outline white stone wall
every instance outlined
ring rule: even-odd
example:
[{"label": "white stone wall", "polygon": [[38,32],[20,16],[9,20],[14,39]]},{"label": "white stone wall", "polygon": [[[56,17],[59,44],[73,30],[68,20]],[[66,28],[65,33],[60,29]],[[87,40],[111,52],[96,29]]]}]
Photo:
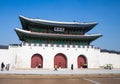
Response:
[{"label": "white stone wall", "polygon": [[112,64],[113,66],[113,68],[120,68],[120,54],[112,53],[105,52],[101,52],[100,55],[99,62],[100,60],[100,66],[105,66],[107,64]]},{"label": "white stone wall", "polygon": [[9,58],[8,53],[8,49],[0,49],[0,63],[4,62],[5,63],[9,63],[8,56]]},{"label": "white stone wall", "polygon": [[8,48],[10,49],[0,49],[0,64],[3,62],[5,65],[6,67],[6,64],[10,64],[10,69],[14,69],[15,65],[15,59],[16,53],[15,49]]},{"label": "white stone wall", "polygon": [[86,45],[83,49],[83,46],[77,47],[79,46],[74,46],[74,48],[71,44],[69,47],[66,45],[65,44],[63,48],[62,45],[58,45],[60,46],[58,48],[57,45],[54,45],[52,48],[50,44],[49,43],[46,47],[45,44],[43,44],[40,46],[34,46],[34,44],[30,44],[32,45],[30,47],[29,44],[25,44],[24,46],[20,47],[17,51],[17,62],[16,67],[19,68],[31,68],[31,57],[35,54],[40,54],[43,58],[43,68],[48,69],[53,69],[54,67],[54,58],[56,54],[61,53],[65,55],[67,59],[67,68],[70,69],[72,63],[74,65],[74,69],[75,68],[79,67],[77,65],[77,59],[79,55],[83,55],[87,58],[88,68],[99,68],[99,57],[100,49],[92,48],[90,45],[89,49]]},{"label": "white stone wall", "polygon": [[116,54],[103,52],[100,52],[100,49],[99,49],[89,46],[89,49],[86,45],[85,47],[81,46],[74,46],[74,48],[71,44],[69,47],[66,45],[64,45],[64,47],[61,45],[59,45],[59,47],[56,45],[51,46],[49,43],[47,46],[44,44],[41,45],[37,44],[36,47],[33,43],[30,47],[29,44],[25,44],[21,46],[9,46],[9,49],[0,49],[0,63],[3,62],[6,64],[10,64],[11,68],[11,69],[20,68],[27,68],[25,69],[31,68],[31,57],[35,54],[40,54],[43,58],[43,69],[53,69],[54,67],[54,58],[56,54],[61,53],[65,55],[67,59],[67,68],[69,69],[71,68],[71,64],[73,64],[75,69],[78,69],[77,62],[78,57],[79,55],[83,55],[85,56],[87,60],[88,68],[100,68],[100,66],[104,66],[106,64],[113,64],[113,67],[116,68],[120,68],[120,54]]}]

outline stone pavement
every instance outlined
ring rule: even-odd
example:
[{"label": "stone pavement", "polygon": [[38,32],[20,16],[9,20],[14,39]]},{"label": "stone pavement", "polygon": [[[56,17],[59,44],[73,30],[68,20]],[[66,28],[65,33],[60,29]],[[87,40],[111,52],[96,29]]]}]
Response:
[{"label": "stone pavement", "polygon": [[76,79],[81,78],[106,78],[110,77],[108,78],[112,77],[111,78],[115,77],[116,79],[116,77],[120,78],[120,69],[107,70],[103,69],[76,69],[72,70],[66,69],[58,69],[57,71],[53,70],[36,69],[30,69],[32,70],[16,70],[4,71],[0,71],[0,78],[72,78]]},{"label": "stone pavement", "polygon": [[66,69],[58,69],[57,71],[53,70],[49,70],[39,69],[33,69],[29,70],[16,70],[4,71],[0,71],[0,75],[3,74],[16,74],[20,75],[18,74],[27,75],[72,75],[87,74],[120,74],[120,69],[104,70],[106,69],[76,69],[72,70]]},{"label": "stone pavement", "polygon": [[79,83],[84,84],[120,84],[120,69],[107,70],[103,69],[76,69],[72,70],[66,69],[60,69],[56,71],[52,70],[36,69],[33,69],[29,70],[16,70],[4,71],[0,71],[0,84],[34,84],[32,83],[39,84],[62,84],[60,83],[65,84],[71,84],[75,83],[76,84],[81,84]]}]

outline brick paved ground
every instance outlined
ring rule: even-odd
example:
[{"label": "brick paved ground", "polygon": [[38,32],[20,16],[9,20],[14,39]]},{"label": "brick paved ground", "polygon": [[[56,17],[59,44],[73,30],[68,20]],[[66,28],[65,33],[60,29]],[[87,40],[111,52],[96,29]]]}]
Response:
[{"label": "brick paved ground", "polygon": [[120,84],[120,69],[109,70],[93,69],[85,69],[75,70],[61,69],[57,71],[51,70],[40,70],[37,69],[33,70],[18,70],[4,71],[0,71],[0,84],[75,84],[73,83],[78,84]]}]

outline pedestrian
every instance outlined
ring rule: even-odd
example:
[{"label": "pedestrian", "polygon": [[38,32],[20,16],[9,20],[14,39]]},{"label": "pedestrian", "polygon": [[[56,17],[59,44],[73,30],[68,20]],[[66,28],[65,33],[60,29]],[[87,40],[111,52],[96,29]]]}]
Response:
[{"label": "pedestrian", "polygon": [[42,68],[41,63],[40,65],[39,63],[38,68]]},{"label": "pedestrian", "polygon": [[71,64],[71,70],[73,70],[73,64]]},{"label": "pedestrian", "polygon": [[6,70],[9,71],[10,64],[6,64]]},{"label": "pedestrian", "polygon": [[1,71],[3,71],[5,66],[3,62],[1,64]]},{"label": "pedestrian", "polygon": [[54,67],[55,71],[57,71],[57,67],[58,68],[56,64]]}]

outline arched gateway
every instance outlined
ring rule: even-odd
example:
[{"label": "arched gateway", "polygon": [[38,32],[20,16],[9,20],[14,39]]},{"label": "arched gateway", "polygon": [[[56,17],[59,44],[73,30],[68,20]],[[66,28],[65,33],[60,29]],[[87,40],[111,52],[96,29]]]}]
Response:
[{"label": "arched gateway", "polygon": [[39,54],[34,54],[31,59],[31,68],[35,68],[39,66],[39,68],[42,68],[43,66],[43,59],[41,55]]},{"label": "arched gateway", "polygon": [[79,55],[77,60],[78,66],[78,68],[87,68],[87,61],[85,56],[84,55],[80,55],[80,57]]},{"label": "arched gateway", "polygon": [[67,68],[67,59],[65,55],[61,53],[60,53],[56,55],[55,54],[54,61],[54,67],[56,64],[58,68]]}]

